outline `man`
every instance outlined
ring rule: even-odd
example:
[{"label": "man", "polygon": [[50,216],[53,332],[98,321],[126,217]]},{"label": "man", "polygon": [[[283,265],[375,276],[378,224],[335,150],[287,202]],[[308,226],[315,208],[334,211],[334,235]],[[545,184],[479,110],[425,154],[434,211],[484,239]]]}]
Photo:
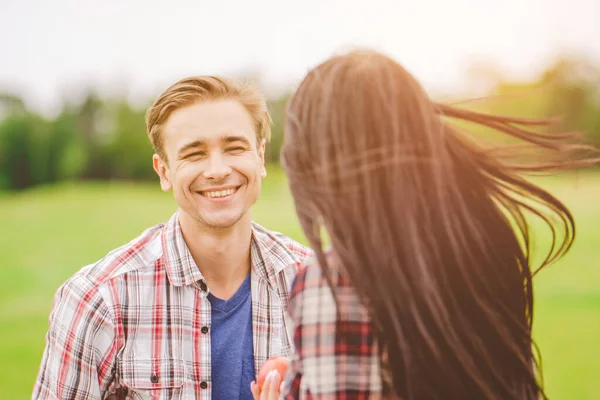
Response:
[{"label": "man", "polygon": [[264,160],[265,145],[270,136],[270,119],[264,97],[253,87],[220,77],[193,77],[179,81],[165,91],[148,110],[146,121],[149,136],[155,150],[153,165],[159,177],[162,190],[173,191],[179,209],[168,222],[149,228],[133,241],[111,252],[103,259],[82,269],[61,286],[54,299],[45,351],[33,394],[34,399],[168,398],[225,399],[251,399],[250,383],[267,358],[278,355],[288,356],[292,351],[291,328],[286,311],[289,288],[301,263],[310,255],[307,248],[280,234],[268,231],[252,221],[251,208],[261,192],[261,181],[266,175]]}]

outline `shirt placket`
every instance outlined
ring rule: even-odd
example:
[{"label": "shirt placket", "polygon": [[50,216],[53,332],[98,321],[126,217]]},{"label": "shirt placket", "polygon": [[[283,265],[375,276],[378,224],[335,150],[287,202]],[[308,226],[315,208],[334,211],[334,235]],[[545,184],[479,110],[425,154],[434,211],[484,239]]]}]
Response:
[{"label": "shirt placket", "polygon": [[196,397],[202,400],[211,400],[212,396],[211,339],[211,304],[207,297],[209,290],[203,279],[195,284],[197,291],[197,300],[196,315],[192,316],[193,324],[193,340],[196,356],[194,360],[197,366],[194,370],[195,393]]}]

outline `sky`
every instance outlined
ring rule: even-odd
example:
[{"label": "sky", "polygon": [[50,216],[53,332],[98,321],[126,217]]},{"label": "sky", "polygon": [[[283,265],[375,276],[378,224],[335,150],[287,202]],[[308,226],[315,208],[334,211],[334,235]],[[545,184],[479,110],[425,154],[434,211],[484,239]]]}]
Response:
[{"label": "sky", "polygon": [[264,84],[273,93],[294,87],[309,69],[335,53],[358,47],[367,47],[384,52],[397,60],[416,76],[429,91],[439,93],[468,92],[467,72],[471,64],[493,65],[512,79],[532,79],[560,54],[579,54],[600,62],[600,0],[420,0],[416,1],[388,0],[304,0],[300,1],[278,0],[169,0],[0,0],[0,90],[20,94],[30,107],[44,113],[55,113],[63,97],[75,95],[91,83],[104,93],[125,93],[134,101],[155,96],[172,83],[186,76],[200,74],[240,75],[249,72],[259,73]]}]

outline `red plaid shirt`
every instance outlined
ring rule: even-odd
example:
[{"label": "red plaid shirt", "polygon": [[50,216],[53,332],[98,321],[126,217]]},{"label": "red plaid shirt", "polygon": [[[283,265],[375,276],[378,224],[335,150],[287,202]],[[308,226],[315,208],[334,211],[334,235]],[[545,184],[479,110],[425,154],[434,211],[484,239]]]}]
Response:
[{"label": "red plaid shirt", "polygon": [[335,267],[334,257],[329,253],[328,262],[333,271],[333,282],[337,289],[336,293],[339,303],[340,318],[336,317],[336,305],[330,289],[316,260],[311,258],[298,274],[292,288],[289,309],[295,328],[294,337],[295,353],[290,364],[285,384],[285,399],[309,399],[332,400],[371,399],[380,398],[382,389],[378,348],[366,308],[362,306],[348,278]]},{"label": "red plaid shirt", "polygon": [[[211,308],[207,296],[209,290],[184,241],[176,213],[168,222],[148,229],[132,242],[111,252],[99,262],[85,267],[64,283],[57,291],[49,319],[50,326],[46,338],[46,346],[33,394],[33,399],[103,399],[118,390],[121,394],[126,388],[127,398],[211,399],[211,365],[210,346]],[[270,356],[291,354],[293,347],[289,317],[284,311],[287,307],[290,287],[300,265],[310,253],[309,249],[280,234],[269,231],[253,223],[251,247],[251,282],[253,341],[256,372]]]}]

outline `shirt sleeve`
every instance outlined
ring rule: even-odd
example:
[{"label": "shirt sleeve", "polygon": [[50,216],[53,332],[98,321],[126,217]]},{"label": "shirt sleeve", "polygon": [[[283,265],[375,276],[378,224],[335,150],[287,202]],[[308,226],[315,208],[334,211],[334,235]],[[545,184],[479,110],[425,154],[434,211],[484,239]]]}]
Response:
[{"label": "shirt sleeve", "polygon": [[301,385],[303,373],[302,364],[302,330],[301,323],[302,319],[301,315],[302,311],[302,288],[304,284],[305,276],[305,271],[300,270],[296,276],[291,289],[289,306],[288,310],[294,327],[294,350],[287,372],[282,395],[285,400],[294,400],[304,398],[310,398],[310,393],[305,393],[301,394]]},{"label": "shirt sleeve", "polygon": [[33,390],[32,399],[100,399],[111,380],[114,350],[114,325],[110,316],[110,311],[98,289],[84,275],[75,275],[62,285],[56,292],[49,318],[49,327],[46,337],[46,344],[37,378]]}]

